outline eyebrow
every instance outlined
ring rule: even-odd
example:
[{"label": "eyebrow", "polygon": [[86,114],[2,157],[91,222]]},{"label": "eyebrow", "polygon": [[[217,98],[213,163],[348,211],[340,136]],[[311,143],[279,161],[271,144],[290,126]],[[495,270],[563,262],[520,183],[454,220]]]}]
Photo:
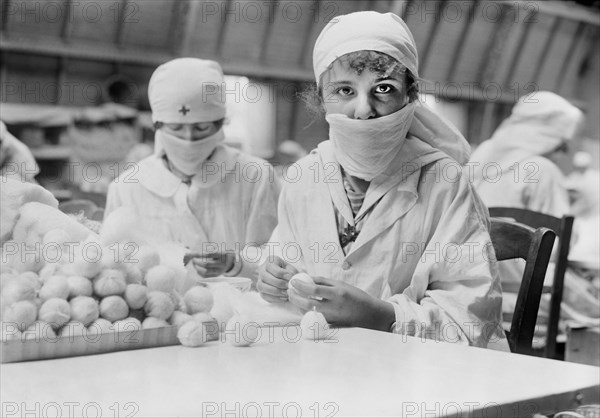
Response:
[{"label": "eyebrow", "polygon": [[390,80],[394,81],[401,82],[399,79],[391,76],[385,76],[383,77],[378,78],[374,81],[378,82]]}]

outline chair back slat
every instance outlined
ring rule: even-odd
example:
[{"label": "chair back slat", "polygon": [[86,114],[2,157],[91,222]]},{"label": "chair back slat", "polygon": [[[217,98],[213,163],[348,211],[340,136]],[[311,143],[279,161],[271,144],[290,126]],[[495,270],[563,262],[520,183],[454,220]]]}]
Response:
[{"label": "chair back slat", "polygon": [[526,225],[492,217],[490,233],[497,260],[504,260],[520,258],[526,261],[522,280],[520,284],[510,330],[507,334],[509,344],[511,351],[523,354],[531,354],[532,344],[547,266],[551,255],[556,234],[548,228],[540,228],[534,229]]},{"label": "chair back slat", "polygon": [[[538,212],[520,208],[500,207],[489,208],[490,216],[502,218],[510,218],[518,222],[534,228],[539,228],[544,227],[553,230],[558,237],[558,243],[556,263],[552,285],[549,292],[551,294],[546,343],[544,351],[544,355],[549,358],[556,358],[557,354],[556,341],[558,333],[560,316],[561,304],[563,298],[564,280],[568,262],[568,259],[574,216],[566,215],[561,218]],[[546,286],[543,293],[549,293]]]}]

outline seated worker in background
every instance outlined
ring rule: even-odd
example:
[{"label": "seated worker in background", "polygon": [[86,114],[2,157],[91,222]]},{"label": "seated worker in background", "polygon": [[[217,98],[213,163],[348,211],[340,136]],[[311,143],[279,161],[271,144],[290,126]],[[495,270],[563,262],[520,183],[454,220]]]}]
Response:
[{"label": "seated worker in background", "polygon": [[39,172],[39,168],[33,155],[27,146],[20,141],[9,132],[4,122],[0,121],[0,175],[25,182],[35,182],[35,177]]},{"label": "seated worker in background", "polygon": [[[288,301],[305,310],[315,309],[323,314],[328,322],[336,326],[356,326],[484,347],[497,331],[501,318],[501,290],[493,260],[486,209],[473,191],[466,175],[461,175],[461,165],[468,161],[469,145],[455,127],[418,101],[418,60],[415,42],[405,22],[396,15],[368,11],[335,17],[321,32],[313,51],[313,67],[317,83],[315,99],[320,102],[329,124],[329,139],[297,163],[305,174],[297,183],[284,182],[279,204],[279,222],[271,239],[274,249],[294,248],[269,258],[260,268],[257,287],[264,299],[274,303]],[[457,176],[449,181],[439,173],[447,165],[454,166]],[[315,282],[310,284],[290,277],[298,271],[308,273]]]},{"label": "seated worker in background", "polygon": [[277,192],[274,182],[270,180],[268,163],[224,145],[225,94],[222,69],[217,62],[192,58],[179,58],[166,63],[157,68],[150,79],[148,93],[155,130],[155,154],[144,159],[113,182],[108,191],[106,212],[107,216],[119,206],[134,206],[155,240],[181,243],[197,256],[191,259],[198,273],[205,278],[223,274],[253,277],[256,271],[255,267],[235,256],[248,244],[258,246],[267,241],[276,223]]},{"label": "seated worker in background", "polygon": [[[539,91],[521,98],[514,107],[510,116],[499,126],[490,139],[482,143],[474,152],[471,158],[473,169],[473,185],[487,207],[509,207],[526,209],[560,217],[570,212],[569,196],[566,185],[566,178],[559,167],[568,156],[569,145],[576,137],[583,124],[583,113],[563,98],[551,92]],[[565,276],[563,302],[587,316],[600,317],[600,304],[586,291],[580,278],[568,269]],[[524,264],[512,260],[499,263],[501,283],[520,283]],[[504,313],[513,313],[516,295],[504,293]],[[545,294],[540,307],[540,318],[547,317],[549,310],[547,296]],[[546,277],[546,284],[550,286],[554,273],[554,264],[550,263]]]}]

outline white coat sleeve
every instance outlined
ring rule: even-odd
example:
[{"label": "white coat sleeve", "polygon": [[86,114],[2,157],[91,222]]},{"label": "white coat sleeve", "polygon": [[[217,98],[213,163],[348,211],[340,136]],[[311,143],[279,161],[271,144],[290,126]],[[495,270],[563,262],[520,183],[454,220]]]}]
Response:
[{"label": "white coat sleeve", "polygon": [[433,197],[428,206],[446,208],[432,221],[431,238],[427,242],[409,286],[400,294],[393,295],[387,300],[394,305],[396,318],[393,332],[450,342],[455,342],[483,347],[487,346],[488,341],[498,332],[501,321],[501,293],[494,253],[488,230],[487,211],[467,180],[468,176],[464,175],[438,198]]},{"label": "white coat sleeve", "polygon": [[109,185],[108,189],[104,215],[105,219],[112,212],[116,209],[124,204],[121,198],[119,191],[119,185],[113,182]]}]

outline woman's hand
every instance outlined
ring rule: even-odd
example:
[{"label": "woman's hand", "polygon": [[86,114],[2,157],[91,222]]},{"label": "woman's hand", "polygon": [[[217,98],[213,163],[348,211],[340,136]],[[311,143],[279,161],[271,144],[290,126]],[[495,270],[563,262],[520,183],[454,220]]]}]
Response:
[{"label": "woman's hand", "polygon": [[193,254],[191,260],[194,267],[200,276],[207,278],[208,277],[214,277],[219,276],[233,268],[235,260],[235,254],[231,252],[227,252],[224,253]]},{"label": "woman's hand", "polygon": [[276,303],[282,303],[288,301],[288,297],[287,290],[289,281],[293,275],[298,273],[297,269],[292,265],[283,260],[279,256],[274,256],[259,267],[259,272],[257,284],[257,288],[262,298],[269,302]]},{"label": "woman's hand", "polygon": [[299,280],[292,280],[288,293],[290,302],[304,310],[310,310],[314,308],[323,314],[328,323],[337,326],[353,326],[385,331],[389,331],[395,320],[395,312],[392,304],[372,296],[356,287],[340,281],[319,277],[313,277],[314,284],[303,282]]}]

